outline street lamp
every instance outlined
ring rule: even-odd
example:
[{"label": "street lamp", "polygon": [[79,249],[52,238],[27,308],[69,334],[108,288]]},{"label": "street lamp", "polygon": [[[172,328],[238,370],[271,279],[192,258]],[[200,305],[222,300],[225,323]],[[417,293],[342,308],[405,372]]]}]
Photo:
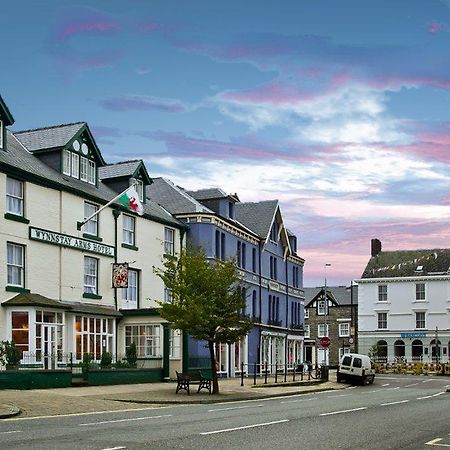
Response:
[{"label": "street lamp", "polygon": [[[326,271],[327,267],[330,267],[331,265],[330,263],[326,263],[324,266],[324,291],[325,311],[325,328],[327,336],[328,337],[329,337],[327,320],[328,310],[327,289],[327,275]],[[327,366],[329,363],[329,347],[325,349],[325,360]]]}]

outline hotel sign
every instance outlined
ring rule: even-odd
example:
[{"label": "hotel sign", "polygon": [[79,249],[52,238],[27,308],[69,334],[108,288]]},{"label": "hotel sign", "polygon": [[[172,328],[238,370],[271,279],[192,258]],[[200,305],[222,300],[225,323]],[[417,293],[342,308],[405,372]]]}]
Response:
[{"label": "hotel sign", "polygon": [[85,239],[77,237],[54,232],[51,231],[33,227],[29,227],[29,238],[33,240],[44,242],[50,244],[74,249],[86,252],[104,255],[105,256],[114,257],[114,247],[109,245],[102,244]]},{"label": "hotel sign", "polygon": [[426,337],[426,333],[424,332],[410,332],[408,333],[400,333],[400,337],[403,338],[409,338],[422,337]]}]

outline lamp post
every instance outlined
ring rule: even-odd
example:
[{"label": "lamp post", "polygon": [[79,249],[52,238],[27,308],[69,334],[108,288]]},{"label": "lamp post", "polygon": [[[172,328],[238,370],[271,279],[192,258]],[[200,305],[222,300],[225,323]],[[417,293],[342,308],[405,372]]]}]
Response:
[{"label": "lamp post", "polygon": [[[325,328],[327,336],[328,337],[329,337],[327,320],[328,310],[327,289],[327,274],[326,269],[332,265],[330,263],[326,263],[324,266],[324,290],[325,310]],[[325,360],[327,366],[329,363],[329,346],[325,351]]]}]

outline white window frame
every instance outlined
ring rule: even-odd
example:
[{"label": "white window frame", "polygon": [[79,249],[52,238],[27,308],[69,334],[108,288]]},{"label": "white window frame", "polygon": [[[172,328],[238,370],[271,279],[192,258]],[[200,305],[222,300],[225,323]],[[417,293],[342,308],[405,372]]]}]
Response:
[{"label": "white window frame", "polygon": [[134,246],[136,241],[135,242],[136,222],[135,217],[130,216],[124,213],[122,222],[123,226],[122,233],[122,243]]},{"label": "white window frame", "polygon": [[79,163],[80,155],[76,153],[72,152],[71,153],[71,177],[78,179],[79,179]]},{"label": "white window frame", "polygon": [[[24,182],[7,176],[6,183],[6,212],[12,214],[19,216],[24,216]],[[13,206],[16,205],[16,208]]]},{"label": "white window frame", "polygon": [[305,324],[304,327],[304,338],[310,338],[310,326],[309,324]]},{"label": "white window frame", "polygon": [[325,300],[318,300],[317,307],[317,315],[326,315],[327,313],[327,301]]},{"label": "white window frame", "polygon": [[170,359],[177,360],[181,359],[181,331],[177,329],[172,329],[171,327],[169,337],[169,355]]},{"label": "white window frame", "polygon": [[304,308],[304,318],[307,319],[309,318],[309,308]]},{"label": "white window frame", "polygon": [[139,288],[139,272],[136,270],[128,268],[128,288],[122,288],[122,307],[125,309],[137,309],[138,302]]},{"label": "white window frame", "polygon": [[131,324],[125,326],[125,348],[127,349],[133,341],[136,345],[137,354],[138,358],[162,358],[162,350],[161,339],[162,335],[161,328],[162,328],[160,324]]},{"label": "white window frame", "polygon": [[329,325],[327,324],[318,324],[317,330],[317,334],[319,338],[322,337],[328,337],[329,329]]},{"label": "white window frame", "polygon": [[80,158],[80,180],[87,182],[88,180],[88,159],[82,156]]},{"label": "white window frame", "polygon": [[136,179],[133,181],[136,183],[135,186],[136,191],[141,202],[144,202],[144,186],[143,181]]},{"label": "white window frame", "polygon": [[[424,311],[416,311],[415,314],[415,328],[418,329],[426,329],[426,312]],[[419,319],[418,315],[423,315],[423,319]],[[423,326],[419,326],[417,325],[422,325],[423,323]]]},{"label": "white window frame", "polygon": [[341,360],[344,354],[349,354],[351,349],[349,348],[351,347],[345,347],[343,348],[339,348],[339,360]]},{"label": "white window frame", "polygon": [[64,150],[63,153],[63,174],[65,174],[71,176],[71,160],[72,162],[71,155],[72,151],[71,153],[69,150]]},{"label": "white window frame", "polygon": [[89,294],[98,295],[98,281],[99,259],[88,256],[84,256],[84,266],[83,289],[83,294]]},{"label": "white window frame", "polygon": [[88,160],[88,183],[91,184],[95,185],[96,183],[96,165],[94,161]]},{"label": "white window frame", "polygon": [[388,300],[388,288],[386,284],[380,284],[382,285],[378,285],[378,301],[381,302],[387,302]]},{"label": "white window frame", "polygon": [[[89,234],[93,236],[98,236],[99,227],[98,226],[98,214],[92,218],[83,225],[84,233]],[[84,219],[86,219],[99,210],[98,205],[84,201]]]},{"label": "white window frame", "polygon": [[426,301],[426,288],[425,283],[416,283],[415,288],[416,286],[416,297],[415,295],[416,301]]},{"label": "white window frame", "polygon": [[381,312],[377,313],[377,329],[388,329],[388,316],[387,312]]},{"label": "white window frame", "polygon": [[349,337],[350,335],[350,323],[348,322],[342,322],[344,323],[339,323],[339,337]]},{"label": "white window frame", "polygon": [[4,144],[3,139],[4,131],[3,122],[4,121],[0,120],[0,149],[3,149]]},{"label": "white window frame", "polygon": [[7,285],[16,287],[25,288],[25,246],[11,242],[7,242]]},{"label": "white window frame", "polygon": [[174,248],[175,234],[175,230],[171,228],[165,227],[164,230],[164,253],[170,255],[174,255]]}]

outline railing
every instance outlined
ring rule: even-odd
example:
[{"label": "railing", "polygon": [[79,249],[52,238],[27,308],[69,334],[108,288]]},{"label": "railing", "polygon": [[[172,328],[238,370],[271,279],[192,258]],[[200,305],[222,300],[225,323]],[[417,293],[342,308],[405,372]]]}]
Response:
[{"label": "railing", "polygon": [[241,369],[240,374],[241,382],[241,386],[244,386],[244,378],[253,378],[253,385],[257,385],[259,380],[261,384],[276,383],[285,383],[289,382],[317,380],[328,381],[328,370],[319,365],[314,366],[311,364],[268,364],[267,362],[260,364],[247,364],[241,363]]}]

